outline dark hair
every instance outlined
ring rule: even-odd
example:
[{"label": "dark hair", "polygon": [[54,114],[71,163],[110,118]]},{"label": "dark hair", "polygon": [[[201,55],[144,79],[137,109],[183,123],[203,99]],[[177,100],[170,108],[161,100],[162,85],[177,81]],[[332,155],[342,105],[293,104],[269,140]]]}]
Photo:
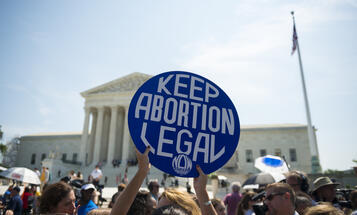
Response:
[{"label": "dark hair", "polygon": [[19,192],[20,192],[21,189],[17,186],[16,185],[13,189],[14,191]]},{"label": "dark hair", "polygon": [[27,186],[26,188],[25,186],[24,192],[30,192],[30,188]]},{"label": "dark hair", "polygon": [[237,213],[235,214],[240,215],[245,215],[244,210],[248,210],[249,208],[249,202],[252,201],[253,198],[257,193],[249,191],[249,192],[244,193],[242,197],[242,198],[238,204],[237,209]]},{"label": "dark hair", "polygon": [[357,208],[356,202],[357,198],[357,190],[355,190],[351,192],[350,195],[350,200],[352,204],[353,209]]},{"label": "dark hair", "polygon": [[72,190],[72,188],[67,184],[62,182],[58,182],[50,185],[45,188],[42,195],[40,199],[40,204],[39,209],[41,214],[44,213],[49,213],[54,209],[56,208],[58,203],[68,195]]},{"label": "dark hair", "polygon": [[126,187],[126,185],[122,183],[118,185],[118,191],[120,191],[120,192],[124,190]]},{"label": "dark hair", "polygon": [[221,204],[222,200],[217,198],[213,198],[212,200],[211,198],[211,202],[214,208],[215,208],[219,205]]},{"label": "dark hair", "polygon": [[300,171],[293,170],[295,171],[290,171],[286,176],[286,178],[290,177],[295,178],[300,186],[301,191],[308,193],[309,189],[309,182],[307,177],[306,174]]},{"label": "dark hair", "polygon": [[156,180],[150,180],[148,186],[149,191],[152,192],[154,187],[154,184],[158,184],[158,181]]},{"label": "dark hair", "polygon": [[128,215],[146,215],[151,214],[151,210],[147,207],[147,204],[149,200],[151,197],[150,193],[146,191],[139,191],[136,196],[127,214]]}]

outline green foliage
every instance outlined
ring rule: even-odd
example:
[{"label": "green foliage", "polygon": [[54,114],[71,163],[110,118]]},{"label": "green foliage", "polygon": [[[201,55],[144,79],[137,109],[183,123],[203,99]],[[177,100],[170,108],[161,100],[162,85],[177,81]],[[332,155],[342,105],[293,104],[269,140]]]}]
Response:
[{"label": "green foliage", "polygon": [[3,144],[0,144],[0,152],[3,156],[5,154],[7,150],[7,146]]},{"label": "green foliage", "polygon": [[353,159],[355,160],[351,160],[356,164],[357,164],[357,159]]},{"label": "green foliage", "polygon": [[336,170],[330,169],[328,169],[324,171],[324,174],[343,174],[343,171]]},{"label": "green foliage", "polygon": [[211,179],[218,179],[218,175],[214,172],[212,173],[207,176]]}]

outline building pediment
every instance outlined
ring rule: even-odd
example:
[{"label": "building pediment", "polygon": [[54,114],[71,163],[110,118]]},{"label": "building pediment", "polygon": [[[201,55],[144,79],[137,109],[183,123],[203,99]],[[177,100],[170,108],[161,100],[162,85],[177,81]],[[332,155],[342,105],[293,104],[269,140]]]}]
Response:
[{"label": "building pediment", "polygon": [[135,91],[146,81],[153,76],[150,75],[136,72],[109,82],[99,86],[93,88],[83,92],[80,94],[84,97],[91,96],[89,95],[108,94],[122,92],[126,92]]}]

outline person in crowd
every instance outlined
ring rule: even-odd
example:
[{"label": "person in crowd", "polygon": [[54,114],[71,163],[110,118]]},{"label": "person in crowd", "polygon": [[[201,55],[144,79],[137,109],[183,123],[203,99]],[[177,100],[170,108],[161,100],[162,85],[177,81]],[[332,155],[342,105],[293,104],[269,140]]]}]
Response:
[{"label": "person in crowd", "polygon": [[304,215],[306,209],[310,207],[314,206],[313,203],[312,198],[306,193],[301,191],[297,191],[296,194],[296,210],[299,214],[300,215]]},{"label": "person in crowd", "polygon": [[32,194],[29,187],[25,187],[24,192],[22,196],[23,206],[23,210],[25,214],[30,214],[30,212],[32,208],[32,204],[34,199],[33,192]]},{"label": "person in crowd", "polygon": [[93,184],[95,186],[99,186],[100,179],[101,179],[103,175],[101,170],[100,169],[99,165],[96,165],[95,169],[91,172],[90,177],[91,180],[90,180]]},{"label": "person in crowd", "polygon": [[[148,154],[150,150],[148,146],[143,154],[137,151],[136,152],[138,163],[138,169],[136,173],[130,182],[121,194],[120,194],[112,208],[111,214],[120,215],[126,215],[134,200],[141,185],[144,181],[150,169],[150,165],[148,157]],[[208,194],[206,190],[206,186],[208,178],[203,172],[198,165],[196,168],[200,175],[196,178],[194,178],[194,188],[196,192],[197,197],[201,206],[201,210],[202,214],[209,215],[215,215],[216,213],[209,198]]]},{"label": "person in crowd", "polygon": [[185,209],[185,210],[190,212],[193,215],[198,215],[200,214],[200,210],[198,206],[194,200],[191,195],[186,192],[180,191],[179,189],[173,188],[167,188],[161,195],[159,199],[158,206],[158,208],[168,205],[172,205],[171,204],[180,206],[180,207]]},{"label": "person in crowd", "polygon": [[40,187],[41,193],[44,189],[45,184],[47,184],[49,180],[49,173],[48,169],[44,166],[43,165],[40,177],[40,181],[41,183]]},{"label": "person in crowd", "polygon": [[322,204],[318,205],[311,207],[307,209],[304,215],[344,215],[344,213],[340,210],[336,208],[329,204]]},{"label": "person in crowd", "polygon": [[136,196],[127,214],[128,215],[151,215],[154,210],[156,207],[157,206],[156,201],[151,195],[149,192],[145,191],[139,191],[136,195]]},{"label": "person in crowd", "polygon": [[269,212],[270,215],[298,215],[298,214],[295,210],[295,193],[291,186],[285,183],[274,183],[268,185],[265,190],[266,192],[266,196],[264,202],[267,205]]},{"label": "person in crowd", "polygon": [[233,191],[225,196],[223,201],[226,206],[228,215],[234,215],[237,209],[238,204],[240,201],[242,197],[242,195],[240,192],[241,185],[240,182],[233,182],[231,186],[231,190]]},{"label": "person in crowd", "polygon": [[158,202],[159,190],[160,186],[158,182],[158,180],[150,180],[148,184],[148,188],[151,195],[156,201],[157,202]]},{"label": "person in crowd", "polygon": [[2,198],[2,204],[6,206],[9,202],[11,198],[11,192],[14,186],[15,185],[10,185],[3,195]]},{"label": "person in crowd", "polygon": [[31,192],[33,197],[32,208],[32,213],[34,214],[38,214],[38,206],[39,202],[38,200],[41,194],[40,193],[37,188],[37,186],[33,186],[35,185],[31,186],[30,191]]},{"label": "person in crowd", "polygon": [[212,204],[217,214],[218,215],[226,215],[225,210],[225,206],[222,200],[217,198],[212,198],[214,199],[211,199]]},{"label": "person in crowd", "polygon": [[78,178],[77,177],[74,170],[70,170],[72,171],[69,171],[68,176],[70,179],[70,180],[74,180]]},{"label": "person in crowd", "polygon": [[332,181],[329,177],[319,177],[313,182],[313,186],[312,195],[315,201],[318,202],[328,202],[332,204],[336,203],[336,188],[339,183],[336,183]]},{"label": "person in crowd", "polygon": [[42,195],[40,198],[39,210],[40,214],[57,213],[75,214],[75,201],[76,199],[72,188],[67,184],[63,182],[58,182],[47,186],[44,190]]},{"label": "person in crowd", "polygon": [[306,174],[300,171],[291,171],[287,173],[286,178],[286,183],[290,185],[294,190],[295,192],[299,192],[299,191],[307,193],[309,192],[309,183],[308,178]]},{"label": "person in crowd", "polygon": [[90,211],[94,209],[97,209],[98,207],[92,200],[93,196],[96,191],[96,189],[94,185],[92,184],[84,184],[81,188],[81,197],[79,201],[78,215],[85,215]]},{"label": "person in crowd", "polygon": [[77,179],[83,180],[83,176],[81,172],[79,170],[77,173]]},{"label": "person in crowd", "polygon": [[125,189],[126,185],[122,183],[118,185],[118,192],[117,192],[112,196],[111,201],[108,206],[109,208],[113,208],[112,207],[114,204],[117,198],[124,189]]},{"label": "person in crowd", "polygon": [[255,201],[253,201],[253,198],[257,193],[251,191],[243,194],[242,198],[238,205],[237,210],[237,215],[252,215],[256,214],[253,212],[253,206],[255,203]]},{"label": "person in crowd", "polygon": [[6,208],[5,213],[10,214],[18,215],[22,215],[23,203],[21,199],[19,194],[20,192],[20,188],[17,186],[11,190],[11,195],[10,193],[11,198]]},{"label": "person in crowd", "polygon": [[355,190],[351,192],[350,195],[350,199],[352,208],[351,208],[352,210],[352,214],[350,215],[357,215],[357,190]]}]

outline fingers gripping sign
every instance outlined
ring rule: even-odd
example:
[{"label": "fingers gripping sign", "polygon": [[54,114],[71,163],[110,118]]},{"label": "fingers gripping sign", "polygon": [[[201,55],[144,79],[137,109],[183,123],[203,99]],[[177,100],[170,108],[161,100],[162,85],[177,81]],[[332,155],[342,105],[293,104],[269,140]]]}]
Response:
[{"label": "fingers gripping sign", "polygon": [[128,116],[129,130],[135,145],[140,152],[144,152],[148,146],[150,151],[149,155],[151,164],[163,171],[170,174],[183,177],[197,177],[198,173],[195,167],[197,163],[207,174],[215,171],[224,165],[234,153],[237,146],[240,134],[240,127],[238,114],[232,102],[226,94],[216,84],[205,78],[193,73],[179,71],[163,73],[153,77],[143,84],[134,95],[130,104]]}]

